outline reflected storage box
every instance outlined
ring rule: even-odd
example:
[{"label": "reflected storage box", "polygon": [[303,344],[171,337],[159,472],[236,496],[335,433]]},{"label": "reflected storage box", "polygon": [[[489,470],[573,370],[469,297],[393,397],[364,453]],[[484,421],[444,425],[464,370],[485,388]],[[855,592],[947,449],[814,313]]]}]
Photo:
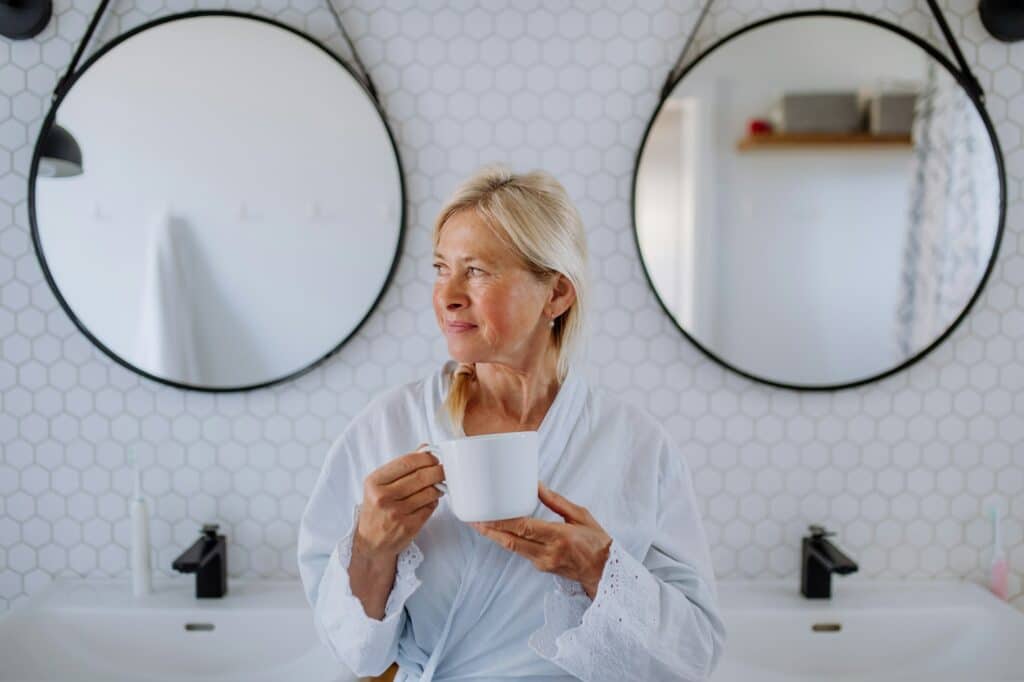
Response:
[{"label": "reflected storage box", "polygon": [[787,133],[850,133],[859,132],[861,125],[861,118],[858,101],[858,93],[854,91],[832,92],[784,93],[772,114],[779,131]]},{"label": "reflected storage box", "polygon": [[907,135],[911,134],[914,119],[917,94],[905,92],[882,92],[871,96],[867,99],[866,108],[867,128],[873,135]]}]

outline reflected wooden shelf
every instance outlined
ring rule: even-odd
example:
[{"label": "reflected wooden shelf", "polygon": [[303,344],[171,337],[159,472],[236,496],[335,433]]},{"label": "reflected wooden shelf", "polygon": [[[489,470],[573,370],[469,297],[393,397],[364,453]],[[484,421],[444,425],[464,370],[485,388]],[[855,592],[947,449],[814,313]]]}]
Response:
[{"label": "reflected wooden shelf", "polygon": [[741,151],[764,149],[806,148],[823,147],[864,147],[869,146],[908,147],[912,146],[912,137],[908,134],[886,135],[875,135],[868,133],[765,133],[745,136],[737,144],[737,149]]}]

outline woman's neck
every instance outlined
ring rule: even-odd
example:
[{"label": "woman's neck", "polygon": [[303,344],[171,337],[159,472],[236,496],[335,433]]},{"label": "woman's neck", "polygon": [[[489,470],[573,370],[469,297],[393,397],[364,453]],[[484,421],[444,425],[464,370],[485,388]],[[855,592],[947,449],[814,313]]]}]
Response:
[{"label": "woman's neck", "polygon": [[494,416],[503,420],[525,426],[540,423],[556,396],[559,388],[557,372],[557,352],[552,348],[535,361],[520,368],[498,363],[475,363],[476,382],[471,401],[477,408],[482,407]]}]

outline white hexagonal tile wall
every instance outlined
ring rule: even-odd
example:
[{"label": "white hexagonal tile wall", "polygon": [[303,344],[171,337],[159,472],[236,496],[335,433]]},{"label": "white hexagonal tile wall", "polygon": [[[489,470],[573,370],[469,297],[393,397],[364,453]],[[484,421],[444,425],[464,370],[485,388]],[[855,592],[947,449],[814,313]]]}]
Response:
[{"label": "white hexagonal tile wall", "polygon": [[[429,226],[442,201],[460,179],[480,163],[502,159],[523,170],[540,166],[562,179],[585,219],[592,261],[594,333],[588,358],[593,382],[649,409],[670,431],[690,463],[719,578],[797,577],[799,538],[809,523],[824,523],[856,554],[863,576],[964,576],[978,581],[991,532],[983,516],[987,504],[1001,504],[1012,567],[1015,604],[1024,607],[1020,575],[1024,570],[1024,245],[1021,205],[1024,44],[1003,45],[981,30],[975,3],[946,3],[967,55],[985,87],[1010,169],[1010,211],[1000,261],[969,320],[928,358],[878,383],[832,394],[798,394],[748,382],[704,358],[666,319],[644,279],[631,233],[630,186],[635,150],[658,101],[657,93],[699,12],[700,2],[580,7],[531,3],[496,7],[460,2],[431,9],[358,1],[340,11],[377,85],[405,167],[408,193],[407,238],[395,279],[366,327],[327,363],[290,384],[243,394],[201,395],[156,385],[111,362],[78,332],[50,294],[31,248],[25,203],[28,162],[47,99],[90,20],[86,11],[59,2],[45,39],[12,43],[0,55],[0,234],[0,386],[3,410],[0,416],[0,611],[59,574],[120,575],[126,569],[126,501],[133,484],[126,453],[134,452],[144,464],[143,491],[150,498],[157,570],[171,576],[170,561],[204,522],[217,521],[228,536],[231,575],[295,576],[296,525],[330,443],[371,397],[387,386],[421,377],[446,358],[430,309]],[[924,8],[906,0],[827,2],[804,0],[719,0],[696,37],[690,58],[727,32],[773,12],[820,7],[866,11],[934,39],[939,36]],[[296,26],[342,51],[342,41],[323,5],[313,0],[267,0],[255,10]],[[197,4],[136,0],[109,16],[95,44],[150,19]]]}]

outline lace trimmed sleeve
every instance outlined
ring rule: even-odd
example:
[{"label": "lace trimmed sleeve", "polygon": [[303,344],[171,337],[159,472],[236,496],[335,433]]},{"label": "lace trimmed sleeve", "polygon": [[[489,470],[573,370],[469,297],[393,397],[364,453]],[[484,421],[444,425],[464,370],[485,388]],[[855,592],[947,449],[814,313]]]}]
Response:
[{"label": "lace trimmed sleeve", "polygon": [[545,596],[544,605],[545,624],[530,637],[529,644],[536,652],[584,680],[608,680],[641,679],[636,674],[637,656],[650,656],[636,648],[643,643],[646,634],[657,628],[657,586],[651,573],[624,551],[619,543],[613,539],[594,601],[590,599],[580,584],[557,575],[553,576],[556,589]]},{"label": "lace trimmed sleeve", "polygon": [[397,654],[397,642],[406,618],[404,604],[421,583],[415,572],[425,556],[414,541],[398,555],[395,579],[385,607],[385,615],[380,621],[367,615],[360,600],[351,591],[348,573],[356,524],[361,504],[354,507],[350,528],[334,548],[324,575],[321,600],[317,606],[325,631],[339,658],[349,666],[356,675],[379,675],[394,661]]},{"label": "lace trimmed sleeve", "polygon": [[534,651],[585,682],[616,682],[627,680],[699,682],[709,678],[722,654],[726,633],[717,608],[717,593],[707,543],[685,461],[667,445],[659,474],[659,506],[653,541],[642,561],[635,557],[613,536],[608,556],[592,602],[578,582],[554,575],[555,588],[544,596],[544,625],[532,633],[528,643]]}]

